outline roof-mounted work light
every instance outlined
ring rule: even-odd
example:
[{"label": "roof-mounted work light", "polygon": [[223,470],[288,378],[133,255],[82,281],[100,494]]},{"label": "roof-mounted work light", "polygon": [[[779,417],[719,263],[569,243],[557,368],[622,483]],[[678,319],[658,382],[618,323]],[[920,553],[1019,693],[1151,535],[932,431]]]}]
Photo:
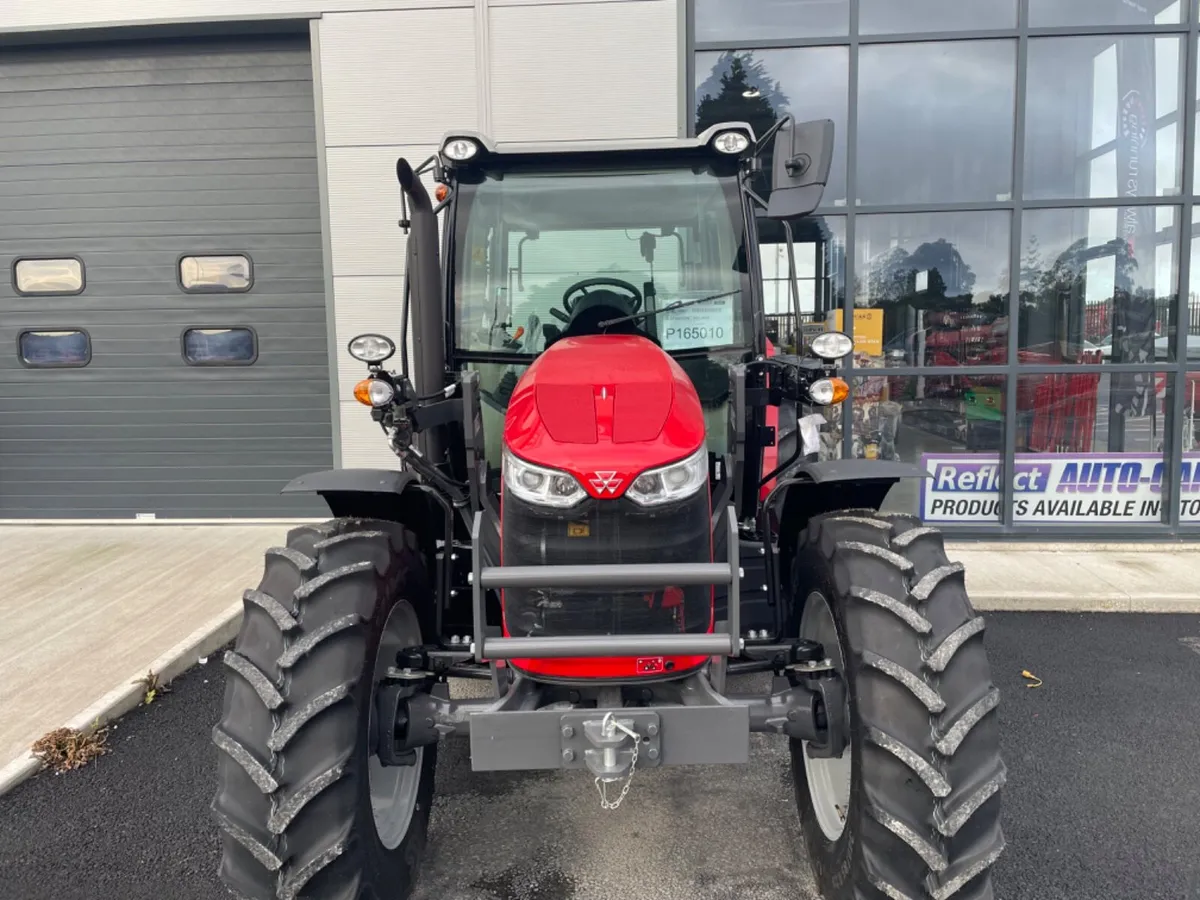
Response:
[{"label": "roof-mounted work light", "polygon": [[731,130],[718,133],[712,140],[712,145],[718,152],[729,155],[739,154],[747,150],[750,145],[750,138],[744,132]]},{"label": "roof-mounted work light", "polygon": [[476,141],[463,137],[452,137],[445,142],[442,148],[442,154],[447,158],[455,162],[465,162],[478,155],[480,147]]}]

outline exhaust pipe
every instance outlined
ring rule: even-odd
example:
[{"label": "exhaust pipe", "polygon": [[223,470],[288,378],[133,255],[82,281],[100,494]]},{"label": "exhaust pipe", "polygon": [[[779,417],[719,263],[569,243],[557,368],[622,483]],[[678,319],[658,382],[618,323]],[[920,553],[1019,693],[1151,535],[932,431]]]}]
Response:
[{"label": "exhaust pipe", "polygon": [[[410,233],[408,238],[406,260],[406,279],[410,286],[413,345],[412,378],[419,395],[428,395],[444,388],[445,370],[444,310],[441,279],[442,275],[439,257],[437,220],[429,194],[409,162],[400,157],[396,164],[397,179],[410,205]],[[423,434],[422,451],[434,465],[441,460],[440,440],[435,428]]]}]

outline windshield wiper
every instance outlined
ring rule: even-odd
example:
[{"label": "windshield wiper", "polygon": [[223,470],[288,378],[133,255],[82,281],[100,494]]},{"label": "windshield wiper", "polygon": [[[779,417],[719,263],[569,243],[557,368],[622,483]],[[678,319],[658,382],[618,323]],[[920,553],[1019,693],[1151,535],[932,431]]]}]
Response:
[{"label": "windshield wiper", "polygon": [[733,296],[741,293],[741,288],[731,291],[690,300],[676,301],[656,310],[643,312],[607,320],[600,321],[597,325],[601,328],[607,328],[614,325],[656,316],[682,308],[702,303]]}]

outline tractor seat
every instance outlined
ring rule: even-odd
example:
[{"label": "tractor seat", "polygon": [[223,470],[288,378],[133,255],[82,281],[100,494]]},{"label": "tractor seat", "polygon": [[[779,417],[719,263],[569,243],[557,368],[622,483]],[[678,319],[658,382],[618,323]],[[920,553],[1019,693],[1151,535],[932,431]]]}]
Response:
[{"label": "tractor seat", "polygon": [[599,324],[606,320],[631,315],[631,305],[627,296],[616,292],[597,290],[584,295],[577,301],[569,323],[561,331],[554,325],[544,325],[545,347],[560,339],[587,335],[600,334],[632,335],[646,337],[661,347],[661,343],[643,330],[636,321],[627,321],[602,329]]}]

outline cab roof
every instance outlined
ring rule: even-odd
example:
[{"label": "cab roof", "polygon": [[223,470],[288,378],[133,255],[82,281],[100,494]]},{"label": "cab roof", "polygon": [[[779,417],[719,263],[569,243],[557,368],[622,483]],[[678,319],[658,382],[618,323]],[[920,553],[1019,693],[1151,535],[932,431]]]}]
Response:
[{"label": "cab roof", "polygon": [[[444,166],[451,169],[485,167],[489,159],[506,165],[525,162],[562,163],[590,160],[600,157],[662,158],[704,156],[732,159],[740,158],[753,150],[756,138],[752,126],[745,122],[724,122],[709,127],[695,137],[627,140],[595,140],[542,143],[518,142],[498,142],[480,132],[468,129],[447,131],[438,145],[438,157]],[[741,132],[748,138],[748,148],[736,154],[718,152],[712,145],[717,135],[728,131]],[[456,160],[446,156],[445,149],[453,141],[466,139],[477,144],[481,151],[467,160]]]}]

